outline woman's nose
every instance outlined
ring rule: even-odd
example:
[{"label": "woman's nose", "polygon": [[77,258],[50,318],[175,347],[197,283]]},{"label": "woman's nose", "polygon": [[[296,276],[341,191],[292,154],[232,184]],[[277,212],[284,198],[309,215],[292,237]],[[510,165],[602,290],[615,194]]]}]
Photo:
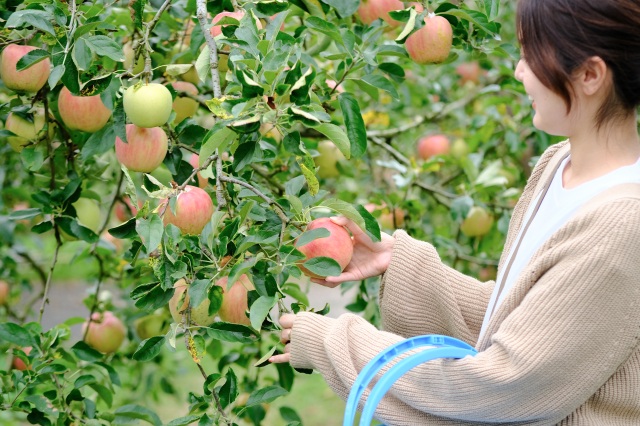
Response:
[{"label": "woman's nose", "polygon": [[522,82],[522,76],[524,69],[523,61],[524,60],[520,59],[517,64],[516,68],[515,69],[514,76],[518,81]]}]

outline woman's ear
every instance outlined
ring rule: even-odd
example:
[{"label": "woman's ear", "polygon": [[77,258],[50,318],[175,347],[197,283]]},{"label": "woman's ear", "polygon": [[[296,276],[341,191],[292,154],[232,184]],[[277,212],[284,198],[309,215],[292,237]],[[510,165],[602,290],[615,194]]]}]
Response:
[{"label": "woman's ear", "polygon": [[575,81],[576,85],[576,89],[582,91],[585,95],[590,96],[595,94],[602,89],[608,87],[610,82],[611,76],[607,65],[602,58],[595,56],[586,60],[580,68],[578,69]]}]

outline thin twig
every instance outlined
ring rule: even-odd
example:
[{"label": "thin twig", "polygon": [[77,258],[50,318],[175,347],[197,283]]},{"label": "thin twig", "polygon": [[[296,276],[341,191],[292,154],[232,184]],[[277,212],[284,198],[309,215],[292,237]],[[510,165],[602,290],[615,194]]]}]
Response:
[{"label": "thin twig", "polygon": [[[53,273],[58,259],[59,250],[62,244],[60,242],[58,237],[53,259],[50,268],[49,272],[42,295],[42,302],[39,313],[39,317],[38,321],[41,325],[46,304],[48,303],[48,294],[50,289],[52,278]],[[56,227],[56,235],[57,233],[57,225]]]},{"label": "thin twig", "polygon": [[272,199],[263,193],[252,185],[239,179],[228,176],[220,176],[221,181],[240,185],[252,191],[270,205],[274,206],[275,213],[279,216],[283,223],[289,223],[290,219],[286,215],[282,206]]}]

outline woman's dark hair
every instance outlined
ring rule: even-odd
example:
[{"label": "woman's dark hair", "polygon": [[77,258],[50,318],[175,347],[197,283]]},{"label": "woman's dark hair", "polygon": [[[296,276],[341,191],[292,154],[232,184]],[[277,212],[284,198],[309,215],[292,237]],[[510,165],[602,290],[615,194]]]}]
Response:
[{"label": "woman's dark hair", "polygon": [[595,122],[599,128],[608,119],[627,115],[640,105],[640,0],[519,0],[516,22],[518,36],[526,62],[541,83],[559,95],[564,101],[569,112],[572,104],[571,78],[574,72],[590,58],[596,56],[601,58],[612,72],[613,87],[610,95],[598,112]]}]

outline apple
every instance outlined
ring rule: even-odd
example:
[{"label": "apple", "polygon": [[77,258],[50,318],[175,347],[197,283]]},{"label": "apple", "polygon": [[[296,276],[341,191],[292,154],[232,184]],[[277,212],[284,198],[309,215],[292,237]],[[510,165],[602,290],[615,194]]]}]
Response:
[{"label": "apple", "polygon": [[106,311],[102,313],[93,313],[91,317],[91,321],[83,323],[82,333],[86,335],[84,339],[86,343],[95,349],[105,354],[109,354],[118,350],[125,338],[127,331],[121,320],[116,317],[111,311]]},{"label": "apple", "polygon": [[107,122],[111,116],[111,110],[107,108],[101,100],[100,95],[88,96],[74,96],[64,85],[60,92],[58,100],[58,107],[61,118],[67,127],[71,130],[78,130],[91,133],[101,129]]},{"label": "apple", "polygon": [[[187,96],[176,96],[176,97],[172,105],[173,109],[176,113],[174,124],[178,124],[188,117],[194,116],[198,109],[199,105],[197,101]],[[194,84],[184,81],[172,82],[172,86],[176,92],[184,92],[193,95],[198,95],[198,90]]]},{"label": "apple", "polygon": [[413,61],[419,64],[437,63],[446,60],[451,49],[453,37],[453,31],[450,23],[443,17],[431,13],[424,17],[424,26],[410,35],[405,42],[405,47],[409,55]]},{"label": "apple", "polygon": [[123,100],[123,104],[126,115],[132,123],[140,127],[149,128],[161,126],[166,124],[171,114],[173,100],[170,91],[163,84],[154,83],[135,85],[128,87],[124,93]]},{"label": "apple", "polygon": [[478,62],[476,61],[469,62],[465,62],[457,66],[455,70],[460,77],[460,82],[463,84],[467,82],[478,83],[482,71]]},{"label": "apple", "polygon": [[477,237],[482,236],[488,233],[492,227],[493,221],[492,215],[483,208],[478,206],[473,206],[462,223],[460,229],[463,234],[469,237]]},{"label": "apple", "polygon": [[166,334],[169,330],[169,322],[167,317],[163,315],[166,311],[160,309],[153,313],[139,318],[134,321],[134,325],[137,335],[141,340],[145,340],[155,336]]},{"label": "apple", "polygon": [[21,71],[16,71],[16,66],[19,60],[30,51],[37,49],[36,47],[13,44],[9,44],[2,52],[0,56],[0,78],[6,87],[12,90],[22,92],[36,92],[40,90],[48,80],[50,69],[50,60],[47,58]]},{"label": "apple", "polygon": [[102,221],[101,217],[102,213],[98,201],[91,199],[82,197],[72,204],[76,211],[77,218],[79,223],[97,233],[102,225]]},{"label": "apple", "polygon": [[134,124],[127,124],[126,129],[127,141],[126,143],[116,136],[115,143],[116,156],[119,162],[132,171],[149,173],[156,169],[163,162],[168,150],[168,139],[166,134],[162,128],[158,127],[148,128],[140,127]]},{"label": "apple", "polygon": [[[238,10],[240,11],[231,12],[225,11],[221,12],[215,16],[212,20],[212,26],[210,29],[211,34],[214,38],[222,34],[222,25],[217,25],[215,24],[223,18],[228,17],[233,18],[239,21],[243,18],[245,14],[244,10]],[[261,25],[258,26],[261,27]]]},{"label": "apple", "polygon": [[417,148],[419,157],[424,160],[431,158],[432,156],[445,154],[449,153],[450,147],[450,142],[447,136],[440,134],[436,134],[427,136],[421,138],[418,142]]},{"label": "apple", "polygon": [[340,265],[341,271],[350,263],[353,253],[353,243],[349,232],[343,227],[334,223],[328,218],[321,218],[311,221],[307,226],[306,231],[320,228],[324,228],[328,230],[330,234],[328,237],[319,238],[296,248],[306,256],[305,260],[300,262],[298,266],[307,276],[317,278],[323,278],[313,273],[303,266],[304,262],[317,257],[328,257],[333,259]]},{"label": "apple", "polygon": [[330,79],[326,79],[325,81],[327,85],[330,89],[336,89],[334,90],[338,93],[344,93],[344,88],[340,85],[334,80]]},{"label": "apple", "polygon": [[220,319],[225,322],[248,325],[251,325],[250,321],[245,312],[248,310],[248,301],[247,292],[255,288],[247,275],[243,274],[233,284],[227,291],[228,277],[223,277],[214,283],[222,288],[224,293],[222,304],[218,312]]},{"label": "apple", "polygon": [[133,216],[137,214],[139,208],[142,208],[142,203],[139,199],[138,203],[138,207],[134,206],[129,196],[124,196],[121,201],[118,201],[114,207],[114,213],[116,217],[120,222],[124,222],[128,220]]},{"label": "apple", "polygon": [[[189,160],[189,164],[195,169],[200,167],[199,164],[199,155],[194,153],[190,156]],[[208,184],[208,179],[202,176],[200,172],[197,173],[198,186],[201,188],[205,188]]]},{"label": "apple", "polygon": [[[179,279],[174,285],[174,294],[169,302],[169,307],[173,320],[178,323],[182,323],[182,313],[189,307],[188,284],[184,279]],[[199,326],[210,326],[215,320],[216,314],[210,315],[209,316],[208,311],[210,303],[209,299],[205,298],[197,307],[191,307],[190,316],[191,322]]]},{"label": "apple", "polygon": [[[19,358],[14,356],[12,362],[12,368],[22,371],[29,370],[33,369],[32,368],[32,367],[25,364],[23,360]],[[32,350],[32,346],[26,346],[28,347],[20,348],[26,355],[29,355]]]},{"label": "apple", "polygon": [[334,143],[328,140],[324,140],[320,142],[319,141],[317,149],[320,155],[314,157],[314,161],[317,167],[319,167],[318,176],[322,178],[330,178],[339,176],[340,173],[336,165],[340,160],[344,159],[344,156]]},{"label": "apple", "polygon": [[6,281],[2,280],[0,280],[0,306],[5,304],[7,302],[9,295],[10,290],[9,285]]},{"label": "apple", "polygon": [[165,225],[172,224],[178,227],[184,234],[193,234],[198,235],[209,222],[214,212],[214,207],[213,202],[209,194],[202,189],[191,185],[187,185],[184,190],[177,195],[175,215],[168,204],[168,200],[164,201],[165,208],[163,219]]},{"label": "apple", "polygon": [[17,136],[11,136],[7,137],[7,140],[14,151],[19,152],[28,144],[36,140],[39,133],[44,128],[45,122],[44,112],[38,110],[33,115],[33,121],[29,121],[21,116],[14,113],[9,114],[5,122],[5,129],[12,132]]},{"label": "apple", "polygon": [[[123,45],[123,52],[125,57],[123,65],[126,71],[131,68],[134,62],[134,57],[135,53],[132,47],[132,42],[128,42]],[[144,70],[145,60],[143,55],[140,55],[137,59],[131,73],[135,74],[140,74]]]},{"label": "apple", "polygon": [[361,0],[357,12],[360,19],[364,24],[369,25],[376,20],[381,18],[390,26],[395,27],[401,24],[401,22],[394,20],[389,16],[389,12],[404,9],[404,5],[402,1],[398,0]]},{"label": "apple", "polygon": [[469,147],[465,141],[465,140],[461,138],[456,138],[458,139],[455,139],[451,146],[451,154],[456,158],[462,158],[469,154]]},{"label": "apple", "polygon": [[370,203],[365,205],[365,209],[371,213],[378,211],[380,211],[380,214],[378,218],[378,222],[382,228],[391,230],[404,227],[404,219],[405,215],[402,209],[398,208],[395,208],[393,214],[391,212],[389,208],[386,204],[378,205]]},{"label": "apple", "polygon": [[283,135],[279,129],[272,123],[262,123],[259,129],[259,131],[262,136],[274,139],[277,143],[281,142],[283,138]]}]

